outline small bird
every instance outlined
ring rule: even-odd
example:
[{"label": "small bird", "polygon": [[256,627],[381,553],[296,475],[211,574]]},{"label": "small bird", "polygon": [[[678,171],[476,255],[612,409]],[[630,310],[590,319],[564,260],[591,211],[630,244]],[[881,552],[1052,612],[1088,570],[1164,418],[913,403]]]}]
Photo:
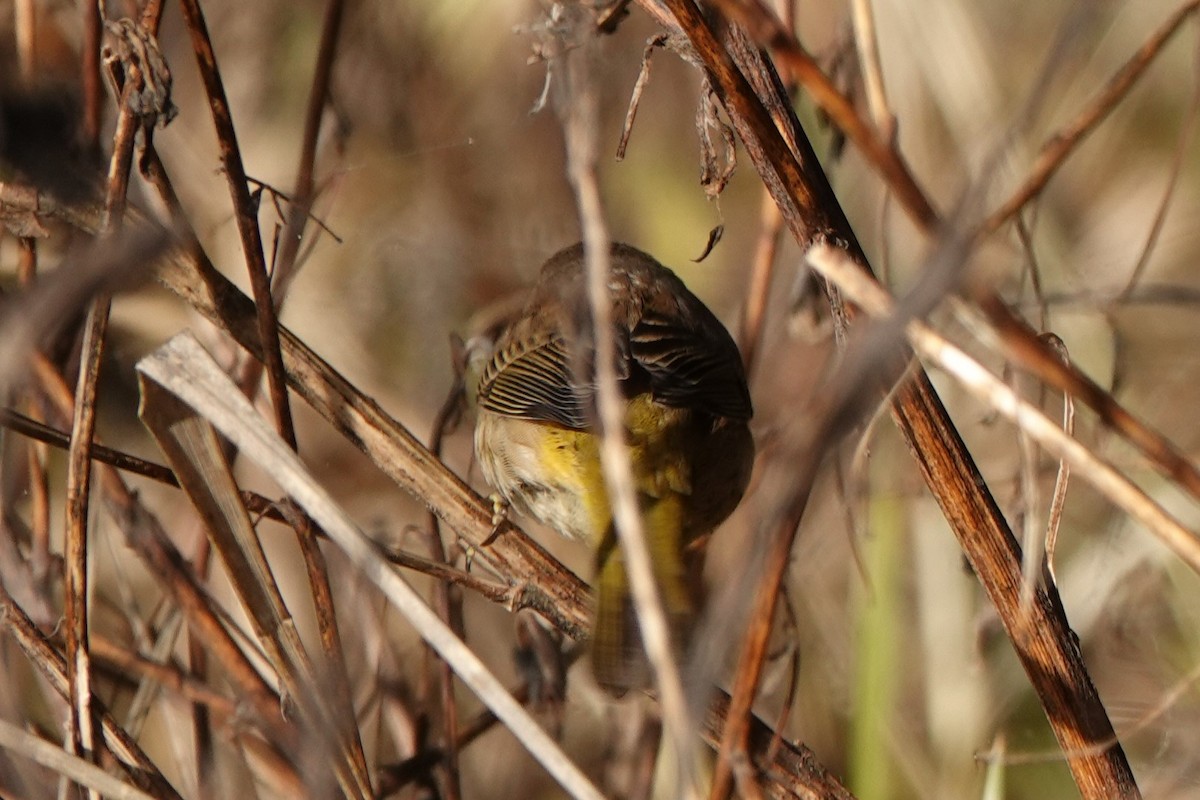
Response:
[{"label": "small bird", "polygon": [[[745,493],[755,452],[748,425],[753,409],[738,348],[720,322],[674,273],[632,245],[612,244],[609,281],[617,356],[616,373],[624,403],[624,431],[654,573],[678,652],[685,648],[703,600],[703,546],[709,533],[730,515]],[[589,542],[595,553],[597,602],[590,649],[596,682],[615,695],[649,685],[650,679],[601,466],[596,406],[595,350],[582,244],[576,244],[549,258],[521,314],[501,336],[479,379],[475,448],[484,477],[507,503],[568,537]]]}]

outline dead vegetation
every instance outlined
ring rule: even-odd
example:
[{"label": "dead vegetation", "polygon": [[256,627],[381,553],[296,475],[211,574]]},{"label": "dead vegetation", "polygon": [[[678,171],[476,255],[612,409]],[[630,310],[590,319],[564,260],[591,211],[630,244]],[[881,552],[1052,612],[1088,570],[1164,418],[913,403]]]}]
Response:
[{"label": "dead vegetation", "polygon": [[[43,798],[69,782],[92,795],[128,797],[402,797],[651,796],[728,797],[1187,797],[1196,783],[1197,570],[1196,301],[1197,1],[1074,5],[833,2],[773,8],[757,0],[548,3],[50,3],[16,0],[1,18],[0,161],[0,414],[0,649],[0,797]],[[748,499],[708,546],[712,599],[702,644],[684,664],[660,663],[655,696],[607,700],[573,660],[588,624],[587,554],[515,518],[499,525],[471,461],[463,362],[506,317],[545,255],[576,241],[630,240],[675,268],[736,332],[752,378],[760,456]]]}]

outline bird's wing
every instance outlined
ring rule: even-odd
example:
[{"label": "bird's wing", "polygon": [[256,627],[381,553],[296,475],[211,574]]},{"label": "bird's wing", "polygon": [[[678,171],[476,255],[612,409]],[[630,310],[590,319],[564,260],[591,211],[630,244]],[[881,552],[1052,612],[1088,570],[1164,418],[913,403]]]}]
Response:
[{"label": "bird's wing", "polygon": [[669,406],[697,409],[713,415],[742,421],[751,419],[752,408],[740,357],[736,347],[717,321],[712,319],[713,328],[680,324],[678,318],[646,309],[630,333],[629,350],[631,357],[650,376],[650,386],[655,399]]},{"label": "bird's wing", "polygon": [[565,344],[561,338],[555,335],[537,340],[519,338],[498,349],[485,369],[480,382],[480,401],[483,408],[507,416],[524,419],[554,422],[578,431],[587,427],[594,394],[592,384],[579,381]]}]

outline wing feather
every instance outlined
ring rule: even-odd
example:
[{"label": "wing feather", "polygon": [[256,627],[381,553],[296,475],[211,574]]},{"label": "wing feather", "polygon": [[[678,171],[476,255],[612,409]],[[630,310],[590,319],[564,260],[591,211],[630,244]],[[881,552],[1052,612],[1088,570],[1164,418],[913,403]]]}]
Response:
[{"label": "wing feather", "polygon": [[630,355],[650,377],[650,386],[656,400],[670,406],[697,409],[712,415],[744,421],[752,417],[752,408],[739,354],[732,340],[714,317],[712,326],[687,325],[647,309],[632,330],[630,337]]},{"label": "wing feather", "polygon": [[499,414],[529,420],[554,422],[572,429],[583,430],[588,424],[593,392],[590,385],[577,381],[565,344],[559,336],[551,337],[527,344],[517,340],[497,352],[485,370],[480,387],[480,400],[482,407]]}]

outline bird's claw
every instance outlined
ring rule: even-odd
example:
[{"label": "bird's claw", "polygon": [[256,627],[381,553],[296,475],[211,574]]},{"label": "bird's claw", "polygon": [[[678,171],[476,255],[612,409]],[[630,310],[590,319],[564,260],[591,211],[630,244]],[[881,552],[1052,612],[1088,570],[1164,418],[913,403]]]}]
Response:
[{"label": "bird's claw", "polygon": [[489,496],[492,502],[493,510],[491,521],[492,523],[492,529],[479,546],[482,547],[488,547],[493,543],[500,533],[503,524],[507,519],[509,504],[503,497],[498,494],[494,493]]}]

